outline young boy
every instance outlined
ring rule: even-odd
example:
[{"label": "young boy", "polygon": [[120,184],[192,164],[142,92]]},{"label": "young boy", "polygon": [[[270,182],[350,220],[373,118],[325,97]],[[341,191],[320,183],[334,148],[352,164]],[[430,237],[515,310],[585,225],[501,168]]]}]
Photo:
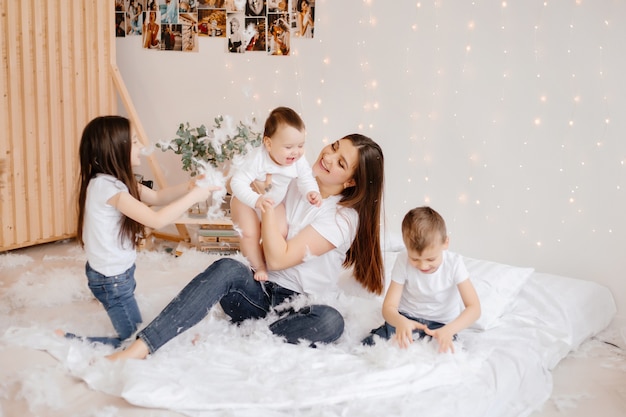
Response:
[{"label": "young boy", "polygon": [[[439,344],[439,352],[454,351],[453,340],[458,332],[468,327],[480,317],[481,309],[476,291],[469,278],[469,274],[460,255],[447,251],[449,243],[444,219],[431,207],[420,207],[410,210],[405,216],[402,223],[402,235],[406,250],[399,255],[392,271],[392,280],[384,300],[382,312],[386,323],[373,331],[362,343],[366,345],[375,344],[374,335],[387,339],[393,338],[401,348],[406,348],[413,340],[413,334],[421,338],[427,335],[436,339]],[[461,310],[461,300],[465,308]]]},{"label": "young boy", "polygon": [[[271,202],[273,206],[278,206],[283,200],[290,182],[295,178],[299,189],[312,205],[319,207],[322,201],[317,182],[313,176],[311,168],[304,157],[305,125],[299,115],[292,109],[285,107],[278,107],[271,112],[265,123],[263,145],[246,156],[244,163],[237,167],[230,183],[233,196],[231,203],[232,221],[242,230],[241,243],[241,252],[249,261],[253,270],[255,281],[266,281],[268,277],[260,242],[261,233],[259,216],[265,200]],[[266,186],[264,195],[253,191],[250,184],[256,181],[266,181],[271,174],[271,182]]]}]

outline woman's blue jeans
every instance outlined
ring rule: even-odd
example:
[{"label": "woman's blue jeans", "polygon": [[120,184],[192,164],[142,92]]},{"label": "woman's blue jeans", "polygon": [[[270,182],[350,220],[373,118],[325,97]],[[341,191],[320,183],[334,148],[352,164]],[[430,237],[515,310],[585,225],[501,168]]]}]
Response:
[{"label": "woman's blue jeans", "polygon": [[[248,319],[257,319],[265,317],[271,309],[297,293],[270,282],[262,283],[254,280],[252,271],[248,267],[237,261],[230,258],[222,258],[215,262],[189,282],[180,292],[149,325],[138,333],[138,337],[145,342],[152,354],[170,340],[200,322],[218,301],[225,312],[235,324]],[[316,343],[330,343],[340,338],[344,328],[344,320],[340,313],[332,307],[323,305],[312,305],[296,311],[290,309],[269,327],[274,334],[284,337],[288,343],[297,343],[301,340],[307,340],[312,346]]]},{"label": "woman's blue jeans", "polygon": [[[130,268],[121,274],[113,276],[106,276],[96,271],[87,262],[85,269],[89,287],[95,297],[104,307],[119,337],[88,337],[84,339],[89,341],[111,345],[115,347],[119,347],[122,341],[126,340],[135,332],[142,320],[138,305],[134,296],[134,291],[136,286],[136,282],[134,277],[135,265]],[[70,333],[66,333],[67,338],[74,338],[78,336]]]}]

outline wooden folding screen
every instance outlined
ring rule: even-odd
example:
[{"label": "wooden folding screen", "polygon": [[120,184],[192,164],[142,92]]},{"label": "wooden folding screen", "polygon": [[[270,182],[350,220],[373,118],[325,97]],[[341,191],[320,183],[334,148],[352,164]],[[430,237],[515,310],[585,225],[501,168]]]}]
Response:
[{"label": "wooden folding screen", "polygon": [[0,0],[0,42],[2,46],[2,65],[0,70],[0,162],[3,171],[0,175],[0,251],[68,238],[76,234],[75,194],[78,169],[77,151],[81,132],[86,123],[95,116],[117,113],[117,95],[111,74],[111,67],[115,62],[114,5],[111,0]]}]

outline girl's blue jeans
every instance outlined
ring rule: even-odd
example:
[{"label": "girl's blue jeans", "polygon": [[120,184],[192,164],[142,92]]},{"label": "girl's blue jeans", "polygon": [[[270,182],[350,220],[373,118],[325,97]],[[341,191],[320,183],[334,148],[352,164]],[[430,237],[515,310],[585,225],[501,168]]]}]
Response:
[{"label": "girl's blue jeans", "polygon": [[[390,339],[394,335],[396,331],[395,327],[386,322],[383,325],[375,329],[372,329],[369,336],[362,340],[362,344],[371,346],[375,344],[375,340],[374,336],[378,336],[384,339]],[[431,330],[434,330],[442,327],[446,324],[413,317],[401,312],[399,313],[410,319],[425,325]],[[413,330],[413,337],[420,339],[428,335],[422,330]]]},{"label": "girl's blue jeans", "polygon": [[[136,283],[134,276],[135,269],[134,265],[121,274],[113,276],[105,276],[96,271],[87,263],[85,268],[89,287],[95,297],[104,307],[119,337],[88,337],[84,339],[89,341],[111,345],[115,347],[119,347],[122,341],[126,340],[135,332],[142,320],[141,315],[134,294]],[[68,332],[67,337],[72,338],[76,336]]]},{"label": "girl's blue jeans", "polygon": [[[152,354],[170,340],[200,322],[214,305],[219,302],[224,311],[234,323],[240,323],[248,319],[257,319],[265,317],[271,309],[298,293],[269,282],[262,283],[254,280],[252,271],[248,267],[237,261],[230,258],[223,258],[215,262],[189,282],[180,292],[149,325],[138,333],[138,337],[145,342]],[[297,311],[289,310],[269,326],[274,334],[284,337],[288,343],[297,343],[301,340],[308,341],[312,347],[318,342],[323,343],[331,343],[340,337],[344,329],[344,320],[340,313],[332,307],[323,305],[311,305]]]}]

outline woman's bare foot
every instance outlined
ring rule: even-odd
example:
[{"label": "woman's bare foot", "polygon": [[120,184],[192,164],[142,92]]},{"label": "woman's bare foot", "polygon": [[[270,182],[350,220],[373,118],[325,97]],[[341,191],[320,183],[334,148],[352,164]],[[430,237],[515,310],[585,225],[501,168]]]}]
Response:
[{"label": "woman's bare foot", "polygon": [[145,359],[150,352],[147,345],[144,341],[140,339],[136,339],[129,347],[125,349],[106,356],[107,359],[113,361],[129,359]]}]

